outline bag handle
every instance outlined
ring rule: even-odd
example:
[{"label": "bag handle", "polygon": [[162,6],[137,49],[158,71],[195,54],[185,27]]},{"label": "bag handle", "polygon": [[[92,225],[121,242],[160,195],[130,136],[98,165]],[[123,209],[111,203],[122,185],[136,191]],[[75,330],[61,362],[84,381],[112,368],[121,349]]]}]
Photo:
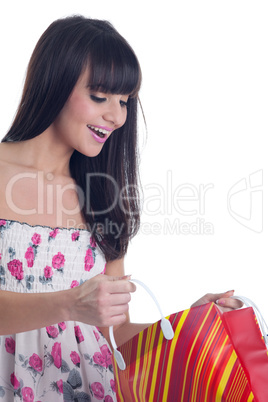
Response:
[{"label": "bag handle", "polygon": [[[159,303],[152,291],[141,281],[136,279],[131,279],[130,281],[138,284],[144,288],[145,290],[151,297],[155,303],[158,309],[161,316],[161,328],[164,336],[167,340],[171,340],[174,336],[174,332],[171,325],[170,321],[166,318],[164,316]],[[121,353],[117,349],[117,345],[114,338],[113,327],[114,326],[110,326],[109,328],[109,332],[110,340],[114,350],[114,356],[119,368],[122,370],[125,370],[126,366],[124,359]]]},{"label": "bag handle", "polygon": [[268,328],[267,324],[264,319],[259,309],[253,301],[246,297],[242,296],[232,296],[230,297],[241,301],[245,304],[246,307],[252,307],[256,316],[262,335],[267,349],[268,349]]}]

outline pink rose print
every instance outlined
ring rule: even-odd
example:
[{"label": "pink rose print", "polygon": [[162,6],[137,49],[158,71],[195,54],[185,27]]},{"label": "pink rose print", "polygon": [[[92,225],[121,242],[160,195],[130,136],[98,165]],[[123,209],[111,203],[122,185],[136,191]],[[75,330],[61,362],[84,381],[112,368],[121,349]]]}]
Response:
[{"label": "pink rose print", "polygon": [[59,229],[57,228],[54,229],[54,230],[49,233],[49,238],[55,238],[58,233],[59,233]]},{"label": "pink rose print", "polygon": [[84,337],[81,330],[79,326],[75,326],[74,328],[75,332],[75,336],[76,336],[77,343],[82,343],[80,342],[84,341]]},{"label": "pink rose print", "polygon": [[55,256],[53,256],[52,260],[52,264],[53,268],[58,269],[58,270],[62,268],[63,268],[65,261],[64,255],[62,253],[58,252]]},{"label": "pink rose print", "polygon": [[77,280],[73,280],[70,287],[73,288],[79,286],[79,282]]},{"label": "pink rose print", "polygon": [[86,271],[90,271],[94,265],[94,260],[92,250],[89,248],[86,253],[85,260],[84,259],[85,265],[85,269]]},{"label": "pink rose print", "polygon": [[10,270],[11,275],[15,277],[16,279],[21,280],[23,279],[23,271],[22,264],[19,260],[15,259],[11,261],[7,264],[8,268],[9,272]]},{"label": "pink rose print", "polygon": [[56,382],[58,389],[59,392],[63,394],[63,380],[62,379]]},{"label": "pink rose print", "polygon": [[44,274],[45,278],[49,279],[50,278],[53,276],[53,272],[51,267],[50,266],[46,266],[44,269]]},{"label": "pink rose print", "polygon": [[103,355],[99,352],[95,352],[93,356],[93,361],[98,365],[104,367],[106,367],[105,359]]},{"label": "pink rose print", "polygon": [[42,366],[43,364],[41,359],[37,354],[33,353],[33,354],[29,359],[29,365],[37,371],[40,372],[42,371]]},{"label": "pink rose print", "polygon": [[93,237],[90,237],[90,245],[92,248],[96,248],[96,243]]},{"label": "pink rose print", "polygon": [[50,338],[56,338],[59,334],[59,333],[58,329],[54,326],[50,326],[46,327],[46,329],[47,333]]},{"label": "pink rose print", "polygon": [[100,347],[101,352],[105,358],[105,359],[107,366],[111,365],[112,363],[111,356],[112,354],[107,345],[104,345]]},{"label": "pink rose print", "polygon": [[97,382],[95,382],[91,384],[91,388],[93,392],[95,397],[97,398],[95,399],[102,400],[104,397],[104,389],[101,383]]},{"label": "pink rose print", "polygon": [[2,258],[2,254],[0,252],[0,261]]},{"label": "pink rose print", "polygon": [[27,261],[27,266],[29,267],[33,267],[34,257],[34,251],[32,247],[30,245],[27,250],[25,254],[25,257]]},{"label": "pink rose print", "polygon": [[24,387],[23,386],[22,391],[23,402],[34,402],[34,395],[33,390],[29,387]]},{"label": "pink rose print", "polygon": [[66,329],[66,325],[65,322],[60,322],[62,323],[58,323],[58,326],[60,330],[60,332],[62,332]]},{"label": "pink rose print", "polygon": [[74,351],[72,351],[70,355],[72,361],[74,365],[78,366],[79,368],[80,366],[80,357],[78,353]]},{"label": "pink rose print", "polygon": [[114,380],[112,379],[111,378],[110,383],[111,387],[113,392],[116,392],[116,387],[115,386],[116,384]]},{"label": "pink rose print", "polygon": [[77,232],[72,233],[72,241],[74,241],[78,240],[80,235],[79,231],[75,231]]},{"label": "pink rose print", "polygon": [[31,239],[34,245],[36,246],[40,245],[41,241],[41,235],[37,233],[34,233],[34,234]]},{"label": "pink rose print", "polygon": [[111,396],[107,395],[106,397],[105,395],[104,402],[113,402],[113,400]]},{"label": "pink rose print", "polygon": [[5,339],[5,347],[7,352],[11,354],[14,354],[15,352],[15,340],[11,337]]},{"label": "pink rose print", "polygon": [[55,342],[52,348],[52,350],[51,354],[54,360],[54,365],[58,368],[60,368],[62,364],[61,349],[61,343]]},{"label": "pink rose print", "polygon": [[10,377],[10,381],[14,389],[16,390],[20,388],[20,383],[14,373],[15,372],[13,372]]},{"label": "pink rose print", "polygon": [[100,337],[99,333],[93,330],[93,332],[97,341],[99,341]]},{"label": "pink rose print", "polygon": [[5,226],[6,225],[6,221],[4,220],[0,220],[0,226]]},{"label": "pink rose print", "polygon": [[111,355],[111,353],[107,345],[104,345],[100,347],[101,352],[95,352],[93,356],[93,359],[95,363],[101,366],[106,368],[112,364]]}]

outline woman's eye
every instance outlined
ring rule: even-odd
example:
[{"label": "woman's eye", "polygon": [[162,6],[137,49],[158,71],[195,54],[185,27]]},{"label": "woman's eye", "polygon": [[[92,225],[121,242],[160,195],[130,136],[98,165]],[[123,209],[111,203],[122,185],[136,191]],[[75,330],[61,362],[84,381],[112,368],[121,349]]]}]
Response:
[{"label": "woman's eye", "polygon": [[[108,100],[106,99],[108,98],[99,96],[91,94],[90,95],[90,99],[95,102],[98,103],[102,103],[106,101]],[[120,100],[119,102],[121,107],[124,108],[128,106],[128,101]]]},{"label": "woman's eye", "polygon": [[120,104],[122,107],[127,107],[128,105],[129,104],[125,101],[122,101],[121,99]]},{"label": "woman's eye", "polygon": [[97,95],[90,95],[91,100],[95,101],[93,102],[101,103],[106,101],[106,98],[95,96]]}]

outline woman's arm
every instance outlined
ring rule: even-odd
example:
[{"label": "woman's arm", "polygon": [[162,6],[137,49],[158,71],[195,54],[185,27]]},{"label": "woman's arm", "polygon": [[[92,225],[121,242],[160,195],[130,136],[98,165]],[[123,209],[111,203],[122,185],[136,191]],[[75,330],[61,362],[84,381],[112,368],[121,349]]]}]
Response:
[{"label": "woman's arm", "polygon": [[79,321],[91,325],[102,327],[107,327],[111,325],[121,325],[126,319],[126,314],[128,310],[128,303],[130,300],[130,292],[135,291],[135,285],[126,280],[121,280],[105,275],[97,275],[97,276],[85,282],[80,286],[68,290],[46,293],[18,293],[0,290],[0,335],[4,335],[27,331],[55,324],[64,321]]},{"label": "woman's arm", "polygon": [[[100,327],[107,340],[109,340],[108,327],[114,325],[115,338],[118,345],[124,343],[136,334],[151,324],[134,324],[130,323],[128,308],[128,304],[131,298],[130,293],[135,291],[136,286],[124,277],[124,264],[123,259],[107,263],[107,275],[99,275],[85,282],[80,286],[68,290],[46,293],[17,293],[0,290],[0,335],[5,335],[27,331],[51,325],[64,321],[79,321],[90,325],[94,325]],[[229,297],[234,292],[228,292],[224,294],[210,294],[205,296],[193,305],[203,304],[210,301],[214,301],[218,300],[218,305],[224,305],[224,309],[233,309],[242,306],[240,302]]]},{"label": "woman's arm", "polygon": [[54,292],[46,293],[19,293],[0,290],[0,335],[5,335],[27,331],[47,326],[64,321],[68,319],[68,307],[70,302],[69,291]]}]

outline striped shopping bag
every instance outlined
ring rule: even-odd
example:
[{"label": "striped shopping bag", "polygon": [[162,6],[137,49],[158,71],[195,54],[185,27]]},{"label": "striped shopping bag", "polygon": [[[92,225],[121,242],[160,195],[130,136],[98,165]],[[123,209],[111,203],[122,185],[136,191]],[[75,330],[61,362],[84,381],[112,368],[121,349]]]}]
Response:
[{"label": "striped shopping bag", "polygon": [[123,402],[174,402],[178,401],[185,402],[227,401],[231,402],[248,401],[268,402],[268,362],[267,349],[253,310],[251,307],[225,313],[221,313],[217,306],[213,302],[170,315],[168,319],[174,331],[174,336],[172,340],[165,339],[161,330],[161,325],[160,321],[154,324],[134,337],[118,349],[124,359],[126,366],[125,370],[121,370],[114,360],[117,400]]}]

